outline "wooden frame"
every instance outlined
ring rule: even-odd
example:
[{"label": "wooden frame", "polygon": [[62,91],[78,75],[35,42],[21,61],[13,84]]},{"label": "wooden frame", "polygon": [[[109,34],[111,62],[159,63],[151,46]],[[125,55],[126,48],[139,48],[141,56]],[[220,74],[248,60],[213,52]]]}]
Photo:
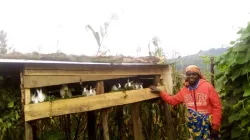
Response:
[{"label": "wooden frame", "polygon": [[164,69],[166,69],[168,66],[157,65],[153,66],[144,65],[132,66],[116,66],[112,65],[108,66],[104,65],[96,66],[91,65],[81,66],[73,66],[69,67],[67,64],[64,68],[62,65],[53,66],[51,65],[40,66],[36,65],[32,64],[34,65],[26,65],[24,71],[24,78],[23,76],[24,84],[24,88],[33,88],[65,84],[70,83],[74,83],[82,81],[82,82],[87,81],[93,81],[113,79],[131,77],[141,75],[161,75]]},{"label": "wooden frame", "polygon": [[[101,65],[78,65],[56,64],[25,64],[21,76],[21,84],[24,101],[25,133],[27,140],[33,139],[33,133],[31,121],[44,118],[88,111],[91,114],[95,110],[102,109],[101,113],[103,124],[102,122],[103,127],[107,127],[108,108],[110,107],[128,104],[132,104],[133,128],[135,137],[138,139],[143,139],[142,129],[141,127],[142,123],[136,121],[140,119],[139,111],[139,102],[157,98],[159,98],[159,95],[150,92],[149,88],[138,90],[132,90],[124,92],[103,93],[103,89],[98,90],[98,95],[92,96],[57,100],[50,102],[46,102],[34,104],[30,104],[30,89],[64,84],[91,81],[98,81],[96,86],[104,88],[102,83],[104,80],[134,77],[142,75],[160,75],[163,82],[164,86],[159,86],[160,89],[165,90],[172,94],[172,86],[173,86],[171,74],[171,67],[168,65]],[[104,134],[108,133],[108,129],[105,129]],[[107,134],[104,139],[109,139]]]}]

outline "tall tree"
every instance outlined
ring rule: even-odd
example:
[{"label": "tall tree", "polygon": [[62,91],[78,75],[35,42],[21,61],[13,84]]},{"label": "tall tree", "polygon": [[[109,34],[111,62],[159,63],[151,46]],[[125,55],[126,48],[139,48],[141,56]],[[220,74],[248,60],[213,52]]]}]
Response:
[{"label": "tall tree", "polygon": [[[112,15],[108,22],[104,22],[104,26],[100,26],[100,30],[99,32],[93,29],[94,28],[90,25],[86,25],[86,27],[85,25],[86,29],[91,30],[91,31],[93,34],[96,40],[98,47],[97,54],[96,54],[97,56],[105,53],[103,52],[101,52],[101,48],[103,47],[103,42],[107,36],[107,31],[112,21],[117,19],[118,17],[115,13],[113,14]],[[108,52],[107,50],[106,52]]]},{"label": "tall tree", "polygon": [[0,54],[6,54],[7,52],[7,43],[6,36],[7,38],[7,33],[2,30],[0,32]]}]

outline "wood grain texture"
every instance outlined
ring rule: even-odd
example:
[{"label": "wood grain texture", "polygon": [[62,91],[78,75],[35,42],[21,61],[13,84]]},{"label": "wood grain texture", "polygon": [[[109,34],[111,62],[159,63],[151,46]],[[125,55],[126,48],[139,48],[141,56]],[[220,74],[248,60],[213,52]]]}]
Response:
[{"label": "wood grain texture", "polygon": [[132,103],[131,109],[132,123],[133,127],[134,139],[137,140],[144,140],[144,138],[142,130],[142,123],[140,117],[140,103],[134,103],[133,105]]},{"label": "wood grain texture", "polygon": [[[25,113],[25,121],[29,121],[44,118],[74,113],[90,111],[100,109],[106,108],[114,106],[129,104],[147,100],[157,98],[159,98],[159,95],[150,92],[150,89],[146,88],[147,89],[138,90],[134,90],[123,92],[115,92],[111,93],[101,94],[94,96],[82,97],[67,99],[63,99],[50,102],[46,102],[35,104],[29,104],[25,105],[24,109]],[[162,87],[158,87],[163,90],[166,88]]]},{"label": "wood grain texture", "polygon": [[57,85],[72,83],[76,83],[81,81],[83,82],[90,81],[105,80],[121,78],[126,78],[131,76],[117,75],[113,76],[113,75],[80,75],[78,76],[24,76],[24,87],[27,88],[32,88],[43,87]]}]

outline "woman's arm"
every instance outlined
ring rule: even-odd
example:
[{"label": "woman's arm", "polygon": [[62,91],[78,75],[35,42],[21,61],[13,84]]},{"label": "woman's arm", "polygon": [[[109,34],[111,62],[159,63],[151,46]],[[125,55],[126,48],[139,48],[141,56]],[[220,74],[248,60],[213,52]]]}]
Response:
[{"label": "woman's arm", "polygon": [[210,93],[209,96],[209,100],[213,108],[212,111],[212,128],[216,130],[219,130],[221,123],[222,109],[222,105],[220,100],[220,96],[219,98],[218,94],[213,86],[211,85],[209,88]]},{"label": "woman's arm", "polygon": [[175,95],[172,96],[167,93],[168,92],[161,91],[160,93],[160,97],[167,103],[172,105],[176,105],[182,103],[183,103],[184,98],[181,91],[180,91]]}]

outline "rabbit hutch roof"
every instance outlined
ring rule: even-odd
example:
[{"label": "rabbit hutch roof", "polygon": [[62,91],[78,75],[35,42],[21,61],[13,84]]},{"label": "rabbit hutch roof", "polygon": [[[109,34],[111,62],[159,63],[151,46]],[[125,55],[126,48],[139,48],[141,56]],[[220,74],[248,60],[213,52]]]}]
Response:
[{"label": "rabbit hutch roof", "polygon": [[60,59],[55,57],[47,58],[43,57],[37,58],[32,58],[33,56],[30,58],[27,56],[14,57],[10,57],[7,55],[0,55],[0,74],[3,74],[16,72],[26,65],[39,65],[43,66],[44,65],[50,66],[62,65],[64,66],[69,65],[73,66],[78,65],[94,65],[99,66],[97,65],[104,66],[150,66],[157,65],[166,66],[170,64],[166,63],[159,63],[159,58],[153,57],[128,57],[112,56],[92,57],[86,56],[76,59],[74,56],[74,59],[63,59],[57,60]]},{"label": "rabbit hutch roof", "polygon": [[[24,76],[24,88],[35,88],[49,86],[65,84],[78,82],[103,80],[131,77],[142,75],[161,75],[164,70],[168,69],[169,64],[157,64],[159,61],[159,59],[155,57],[140,57],[136,58],[130,57],[124,57],[120,58],[114,57],[93,57],[91,62],[82,61],[78,62],[74,61],[67,61],[45,60],[38,60],[16,59],[0,59],[0,75],[7,75],[20,74],[21,71]],[[111,59],[111,62],[107,61]],[[105,62],[101,61],[104,60]]]},{"label": "rabbit hutch roof", "polygon": [[70,59],[66,59],[58,60],[57,58],[45,59],[47,58],[33,59],[26,59],[25,57],[17,58],[2,57],[2,59],[0,55],[0,64],[63,64],[68,65],[72,64],[81,65],[170,65],[166,63],[160,63],[160,59],[156,57],[120,57],[114,56],[96,57],[88,57],[85,59],[80,60]]}]

